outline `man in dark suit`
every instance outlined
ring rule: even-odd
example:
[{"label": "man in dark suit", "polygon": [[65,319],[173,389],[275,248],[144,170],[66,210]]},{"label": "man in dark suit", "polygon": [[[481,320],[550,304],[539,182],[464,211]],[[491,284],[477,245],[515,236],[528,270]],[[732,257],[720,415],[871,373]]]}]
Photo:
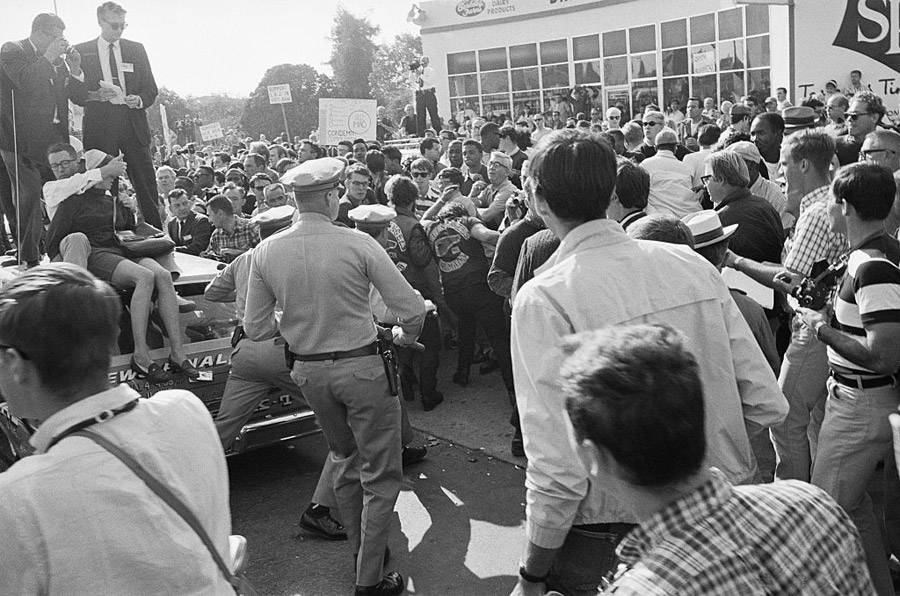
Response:
[{"label": "man in dark suit", "polygon": [[134,186],[141,211],[146,222],[161,229],[161,223],[156,204],[157,191],[154,171],[150,150],[151,137],[145,111],[156,99],[158,91],[143,44],[121,38],[125,25],[125,10],[114,2],[105,2],[97,8],[98,22],[101,28],[100,37],[80,44],[75,48],[81,53],[84,73],[84,86],[72,86],[70,96],[75,103],[84,106],[84,149],[97,148],[111,155],[124,154],[129,176]]},{"label": "man in dark suit", "polygon": [[176,245],[176,251],[195,255],[199,255],[209,247],[209,243],[212,232],[212,225],[207,217],[192,210],[193,202],[188,192],[182,189],[176,189],[169,192],[168,201],[173,217],[167,224],[168,234]]},{"label": "man in dark suit", "polygon": [[30,38],[5,43],[0,50],[0,155],[8,173],[13,195],[12,212],[7,213],[18,244],[20,262],[27,267],[37,265],[40,259],[40,240],[42,231],[41,188],[43,183],[54,179],[47,162],[46,150],[51,144],[68,141],[68,108],[66,87],[73,81],[69,74],[81,75],[80,58],[76,51],[69,52],[63,60],[68,44],[63,36],[64,24],[56,15],[43,13],[34,18]]}]

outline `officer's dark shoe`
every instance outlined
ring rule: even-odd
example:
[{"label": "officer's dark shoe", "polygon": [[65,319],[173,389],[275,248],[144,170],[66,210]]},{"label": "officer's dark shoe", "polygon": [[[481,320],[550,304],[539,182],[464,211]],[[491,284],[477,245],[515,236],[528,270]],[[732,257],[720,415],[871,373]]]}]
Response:
[{"label": "officer's dark shoe", "polygon": [[342,525],[330,516],[330,512],[327,507],[310,505],[302,515],[300,521],[300,526],[308,532],[324,539],[337,541],[340,540],[347,540],[347,535]]},{"label": "officer's dark shoe", "polygon": [[431,411],[441,403],[444,401],[444,395],[439,391],[434,391],[430,396],[422,395],[422,402],[424,411]]},{"label": "officer's dark shoe", "polygon": [[397,572],[393,571],[385,574],[382,580],[377,584],[373,586],[356,586],[355,591],[355,596],[393,596],[401,594],[404,590],[404,581],[402,575]]},{"label": "officer's dark shoe", "polygon": [[513,437],[511,443],[511,452],[513,456],[520,457],[524,457],[525,455],[522,434],[520,429],[516,429]]},{"label": "officer's dark shoe", "polygon": [[462,387],[468,386],[469,382],[469,372],[467,368],[459,368],[454,374],[452,378],[452,382]]},{"label": "officer's dark shoe", "polygon": [[479,375],[486,375],[491,373],[499,369],[499,361],[493,358],[489,358],[479,368]]},{"label": "officer's dark shoe", "polygon": [[415,447],[411,446],[404,446],[402,449],[402,466],[406,467],[424,459],[427,453],[427,448],[424,446]]}]

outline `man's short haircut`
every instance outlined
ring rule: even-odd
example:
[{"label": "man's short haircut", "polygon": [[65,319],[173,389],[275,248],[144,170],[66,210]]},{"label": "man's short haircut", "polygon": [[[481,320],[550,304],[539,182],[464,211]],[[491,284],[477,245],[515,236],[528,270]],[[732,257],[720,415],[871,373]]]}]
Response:
[{"label": "man's short haircut", "polygon": [[354,163],[346,168],[346,174],[345,179],[349,180],[351,176],[355,174],[357,175],[364,176],[366,179],[371,180],[372,174],[364,164],[360,163]]},{"label": "man's short haircut", "polygon": [[554,132],[542,138],[530,160],[530,172],[536,183],[536,193],[540,194],[557,217],[567,221],[584,222],[604,217],[615,185],[616,169],[616,154],[609,145],[593,135],[580,131],[563,130]]},{"label": "man's short haircut", "polygon": [[385,146],[381,151],[381,152],[385,158],[390,160],[399,162],[402,161],[402,155],[401,151],[397,148],[393,146]]},{"label": "man's short haircut", "polygon": [[786,153],[793,161],[808,160],[818,173],[823,174],[828,173],[835,151],[835,139],[825,131],[813,129],[802,129],[786,137],[782,146]]},{"label": "man's short haircut", "polygon": [[699,129],[698,140],[699,145],[706,147],[710,147],[716,143],[721,135],[721,130],[716,124],[708,124],[702,125]]},{"label": "man's short haircut", "polygon": [[453,140],[457,139],[457,135],[454,131],[446,129],[445,129],[440,132],[440,135],[445,136],[446,136],[448,140]]},{"label": "man's short haircut", "polygon": [[484,151],[482,144],[478,141],[470,138],[471,139],[466,139],[463,143],[464,148],[468,146],[474,146],[479,152],[483,153]]},{"label": "man's short haircut", "polygon": [[262,180],[268,183],[272,183],[273,181],[267,172],[259,172],[255,174],[250,178],[250,184],[253,185],[258,181]]},{"label": "man's short haircut", "polygon": [[69,263],[57,262],[33,268],[10,280],[0,291],[0,342],[14,348],[36,368],[41,384],[54,394],[67,398],[85,388],[85,384],[108,371],[111,356],[117,348],[121,303],[119,297],[111,287],[80,267]]},{"label": "man's short haircut", "polygon": [[743,188],[750,186],[750,178],[748,168],[744,159],[732,151],[718,151],[713,153],[706,159],[712,173],[713,177],[735,187]]},{"label": "man's short haircut", "polygon": [[650,177],[648,172],[642,167],[628,160],[624,160],[619,163],[616,178],[616,195],[620,203],[626,208],[644,209],[647,205],[650,188]]},{"label": "man's short haircut", "polygon": [[900,157],[900,133],[893,130],[885,129],[876,129],[866,135],[865,139],[870,139],[874,142],[879,142],[895,152]]},{"label": "man's short haircut", "polygon": [[180,188],[176,188],[168,192],[167,196],[167,200],[170,205],[173,200],[184,198],[190,199],[190,194],[185,190]]},{"label": "man's short haircut", "polygon": [[174,183],[174,188],[179,188],[192,192],[195,185],[194,180],[187,176],[177,176]]},{"label": "man's short haircut", "polygon": [[695,96],[692,96],[688,98],[687,103],[686,105],[690,103],[692,101],[696,101],[701,108],[703,104],[703,103],[701,99],[700,98]]},{"label": "man's short haircut", "polygon": [[246,194],[246,189],[243,187],[232,182],[227,182],[221,190],[221,193],[224,197],[225,192],[232,190],[237,190],[243,198]]},{"label": "man's short haircut", "polygon": [[671,327],[661,325],[636,325],[632,326],[613,326],[568,337],[564,349],[568,356],[561,368],[562,389],[566,399],[566,408],[579,442],[588,439],[610,454],[626,475],[626,480],[637,486],[660,488],[675,484],[688,478],[700,470],[706,454],[703,391],[696,359],[686,348],[683,337]]},{"label": "man's short haircut", "polygon": [[257,165],[263,166],[267,163],[270,157],[268,146],[265,142],[258,141],[250,144],[249,151],[249,155],[256,154],[262,156],[264,159],[263,163]]},{"label": "man's short haircut", "polygon": [[877,115],[879,121],[885,114],[885,109],[883,101],[880,96],[869,90],[865,90],[856,93],[852,98],[852,100],[866,102],[868,111],[869,113]]},{"label": "man's short haircut", "polygon": [[426,150],[429,150],[435,148],[435,146],[440,147],[440,142],[437,138],[426,137],[420,141],[419,146],[419,151],[421,155],[424,155]]},{"label": "man's short haircut", "polygon": [[863,221],[880,221],[886,219],[890,213],[893,205],[897,189],[895,180],[891,171],[881,166],[862,162],[856,162],[842,167],[837,173],[831,185],[832,196],[839,202],[845,201],[851,205]]},{"label": "man's short haircut", "polygon": [[736,113],[732,112],[730,119],[731,124],[736,124],[740,122],[745,119],[751,120],[751,114],[742,112]]},{"label": "man's short haircut", "polygon": [[366,142],[364,139],[360,138],[357,138],[352,141],[352,145],[362,144],[366,144]]},{"label": "man's short haircut", "polygon": [[32,21],[31,33],[41,33],[50,34],[53,28],[65,29],[65,25],[61,18],[54,14],[46,13],[40,13]]},{"label": "man's short haircut", "polygon": [[100,5],[97,9],[97,16],[99,20],[102,16],[107,13],[112,13],[118,15],[125,15],[126,11],[123,7],[115,2],[110,1],[106,1]]},{"label": "man's short haircut", "polygon": [[640,122],[632,120],[623,125],[621,128],[627,145],[634,146],[642,143],[644,138],[643,128]]},{"label": "man's short haircut", "polygon": [[163,165],[156,169],[156,175],[158,176],[160,172],[166,171],[171,173],[174,176],[176,176],[175,170],[171,167],[167,165]]},{"label": "man's short haircut", "polygon": [[70,144],[65,142],[59,142],[50,145],[47,150],[46,155],[48,156],[52,154],[62,152],[66,152],[70,157],[75,158],[77,157],[77,152],[74,147]]},{"label": "man's short haircut", "polygon": [[783,133],[785,129],[785,125],[783,117],[780,114],[772,112],[764,112],[755,116],[760,122],[764,122],[775,134],[779,134]]},{"label": "man's short haircut", "polygon": [[267,163],[267,158],[256,152],[251,152],[246,155],[244,159],[252,159],[256,167],[261,168],[265,167]]},{"label": "man's short haircut", "polygon": [[826,104],[833,104],[837,107],[840,107],[846,111],[849,107],[849,100],[842,94],[836,93],[829,97]]},{"label": "man's short haircut", "polygon": [[860,70],[856,69],[850,71],[850,74],[856,74],[861,77],[862,74]]},{"label": "man's short haircut", "polygon": [[419,157],[413,160],[409,168],[410,173],[414,170],[425,170],[430,174],[434,172],[434,167],[431,161],[426,158]]},{"label": "man's short haircut", "polygon": [[500,138],[507,138],[514,142],[517,142],[519,134],[515,127],[510,125],[506,125],[498,129],[498,134]]},{"label": "man's short haircut", "polygon": [[287,189],[283,183],[279,182],[273,182],[265,187],[263,191],[263,196],[267,198],[271,191],[279,188],[285,193],[285,197],[289,198],[290,196]]},{"label": "man's short haircut", "polygon": [[448,167],[441,170],[438,175],[440,179],[445,180],[451,184],[461,186],[465,180],[461,170],[455,167]]},{"label": "man's short haircut", "polygon": [[206,204],[207,210],[210,213],[214,211],[223,212],[224,214],[229,216],[234,215],[234,211],[233,206],[230,200],[222,194],[218,194],[211,198]]},{"label": "man's short haircut", "polygon": [[627,231],[629,236],[635,239],[646,240],[685,245],[693,248],[694,242],[692,233],[686,224],[676,217],[669,215],[653,215],[641,218],[630,225]]},{"label": "man's short haircut", "polygon": [[404,208],[414,205],[419,196],[418,186],[408,177],[400,174],[395,174],[390,177],[385,186],[385,193],[389,201],[399,207]]},{"label": "man's short haircut", "polygon": [[383,152],[379,150],[370,149],[366,154],[365,159],[365,165],[372,174],[377,174],[385,171],[385,156]]},{"label": "man's short haircut", "polygon": [[787,93],[787,89],[783,87],[778,87],[777,86],[776,91],[782,91],[786,94]]},{"label": "man's short haircut", "polygon": [[499,127],[496,123],[492,122],[487,122],[482,126],[480,130],[482,137],[486,134],[495,134],[499,135]]}]

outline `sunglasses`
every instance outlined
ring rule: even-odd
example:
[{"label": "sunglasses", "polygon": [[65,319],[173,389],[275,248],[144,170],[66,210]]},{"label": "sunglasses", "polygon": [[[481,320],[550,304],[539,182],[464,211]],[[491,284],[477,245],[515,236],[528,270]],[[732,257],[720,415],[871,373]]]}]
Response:
[{"label": "sunglasses", "polygon": [[868,115],[870,115],[866,112],[849,112],[845,114],[846,119],[851,121],[855,120],[861,116]]},{"label": "sunglasses", "polygon": [[712,175],[702,175],[700,179],[702,184],[707,186],[708,182],[714,177]]},{"label": "sunglasses", "polygon": [[874,149],[860,150],[860,157],[863,159],[868,159],[877,156],[877,154],[884,153],[896,154],[896,151],[888,149],[878,148]]},{"label": "sunglasses", "polygon": [[608,119],[611,120],[619,120],[620,118],[620,116],[608,116]]},{"label": "sunglasses", "polygon": [[63,160],[56,163],[50,163],[50,169],[54,170],[62,168],[66,168],[79,161],[74,159],[70,159],[68,160]]},{"label": "sunglasses", "polygon": [[643,121],[642,124],[645,127],[659,126],[662,123],[651,121]]},{"label": "sunglasses", "polygon": [[102,21],[107,24],[111,29],[116,30],[123,30],[127,27],[127,23],[124,22],[120,23],[114,23],[107,21]]},{"label": "sunglasses", "polygon": [[431,175],[430,174],[426,172],[411,172],[411,176],[414,178],[427,178]]}]

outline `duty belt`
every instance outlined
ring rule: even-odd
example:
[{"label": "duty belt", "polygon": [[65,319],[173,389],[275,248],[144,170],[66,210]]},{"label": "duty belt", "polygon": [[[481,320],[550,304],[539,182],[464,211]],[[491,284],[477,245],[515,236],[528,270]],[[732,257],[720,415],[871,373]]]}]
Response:
[{"label": "duty belt", "polygon": [[831,369],[830,375],[834,380],[843,385],[854,388],[863,389],[874,388],[889,385],[894,385],[896,380],[894,375],[886,376],[881,376],[865,378],[857,375],[844,375]]},{"label": "duty belt", "polygon": [[373,355],[377,354],[377,342],[372,343],[357,349],[346,351],[341,351],[311,354],[294,354],[295,360],[303,362],[315,361],[336,360]]}]

